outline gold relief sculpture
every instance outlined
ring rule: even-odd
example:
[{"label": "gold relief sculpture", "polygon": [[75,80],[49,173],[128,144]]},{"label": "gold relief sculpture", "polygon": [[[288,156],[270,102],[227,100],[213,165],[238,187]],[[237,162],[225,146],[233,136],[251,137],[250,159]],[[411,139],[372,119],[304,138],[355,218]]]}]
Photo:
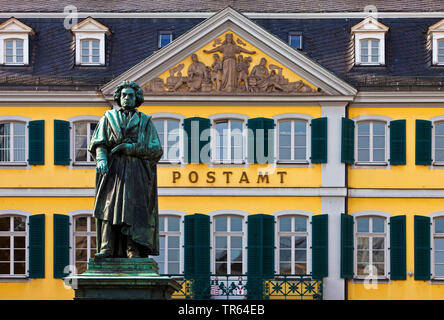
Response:
[{"label": "gold relief sculpture", "polygon": [[184,68],[183,62],[170,70],[165,82],[160,78],[156,78],[143,88],[144,92],[153,94],[184,93],[195,93],[218,94],[224,93],[257,94],[277,93],[284,94],[322,94],[301,81],[291,82],[282,75],[282,67],[272,64],[268,64],[266,58],[261,58],[260,62],[251,69],[252,57],[256,52],[245,49],[246,43],[239,39],[234,40],[233,34],[227,33],[224,41],[218,38],[213,41],[212,50],[202,50],[206,54],[213,54],[213,63],[209,67],[199,60],[197,54],[191,54],[191,62],[185,76],[181,73]]}]

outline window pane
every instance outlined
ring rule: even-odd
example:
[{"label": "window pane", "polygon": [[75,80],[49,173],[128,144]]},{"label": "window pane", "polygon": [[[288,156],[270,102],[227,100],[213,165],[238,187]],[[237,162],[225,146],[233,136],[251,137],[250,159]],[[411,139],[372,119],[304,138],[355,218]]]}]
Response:
[{"label": "window pane", "polygon": [[373,262],[384,262],[384,253],[385,255],[384,251],[373,251]]},{"label": "window pane", "polygon": [[79,217],[75,219],[75,223],[76,227],[75,230],[78,231],[82,231],[86,232],[87,230],[87,221],[88,217]]},{"label": "window pane", "polygon": [[290,35],[289,38],[289,45],[294,48],[299,49],[301,48],[302,38],[302,36],[300,35]]},{"label": "window pane", "polygon": [[1,218],[0,219],[0,231],[10,231],[10,217],[3,217]]},{"label": "window pane", "polygon": [[227,263],[216,263],[216,274],[227,274]]},{"label": "window pane", "polygon": [[231,250],[231,261],[234,262],[242,262],[242,251],[241,249],[237,249],[235,250]]},{"label": "window pane", "polygon": [[373,161],[385,161],[385,150],[383,149],[377,149],[373,150]]},{"label": "window pane", "polygon": [[14,274],[17,275],[21,274],[25,274],[25,263],[14,263]]},{"label": "window pane", "polygon": [[84,40],[83,42],[82,40],[82,49],[89,48],[89,41],[88,40]]},{"label": "window pane", "polygon": [[294,237],[294,240],[295,248],[306,248],[306,237]]},{"label": "window pane", "polygon": [[374,122],[373,125],[373,134],[376,135],[385,135],[385,124],[383,123],[378,122]]},{"label": "window pane", "polygon": [[216,261],[227,261],[227,250],[216,250]]},{"label": "window pane", "polygon": [[178,261],[180,260],[179,253],[179,249],[169,249],[168,252],[168,260],[171,261]]},{"label": "window pane", "polygon": [[280,121],[279,124],[279,134],[282,135],[291,135],[291,121],[287,121],[289,120],[285,121]]},{"label": "window pane", "polygon": [[306,250],[295,250],[294,254],[295,256],[295,261],[302,262],[307,260],[306,255]]},{"label": "window pane", "polygon": [[24,217],[15,217],[13,218],[14,222],[14,231],[25,231],[26,227],[26,218]]},{"label": "window pane", "polygon": [[440,264],[439,265],[435,265],[435,275],[438,276],[444,276],[444,265]]},{"label": "window pane", "polygon": [[10,237],[8,236],[0,236],[0,248],[5,248],[3,249],[10,248]]},{"label": "window pane", "polygon": [[10,274],[10,266],[9,262],[7,263],[0,263],[0,274]]},{"label": "window pane", "polygon": [[10,250],[8,249],[0,249],[0,260],[1,262],[5,262],[10,261]]},{"label": "window pane", "polygon": [[227,217],[217,217],[219,218],[215,218],[216,231],[227,231]]},{"label": "window pane", "polygon": [[436,149],[435,152],[435,161],[444,161],[444,150],[442,150]]},{"label": "window pane", "polygon": [[164,221],[165,221],[165,217],[159,217],[159,231],[161,232],[165,231],[164,226],[165,226]]},{"label": "window pane", "polygon": [[242,274],[242,264],[240,263],[232,263],[231,266],[231,274]]},{"label": "window pane", "polygon": [[95,232],[96,230],[96,218],[92,217],[90,217],[90,230],[91,232]]},{"label": "window pane", "polygon": [[306,136],[304,135],[295,135],[294,140],[294,145],[297,147],[306,146]]},{"label": "window pane", "polygon": [[295,217],[295,227],[294,231],[297,232],[306,232],[307,230],[306,223],[307,225],[307,219],[302,217]]},{"label": "window pane", "polygon": [[291,248],[291,237],[280,237],[280,248]]},{"label": "window pane", "polygon": [[99,41],[97,40],[92,40],[92,48],[94,49],[98,49],[99,47]]},{"label": "window pane", "polygon": [[361,149],[368,149],[370,145],[370,140],[369,136],[358,136],[358,148]]},{"label": "window pane", "polygon": [[168,248],[179,248],[179,237],[177,236],[169,236],[168,239]]},{"label": "window pane", "polygon": [[21,237],[15,236],[14,239],[14,248],[25,248],[25,237]]},{"label": "window pane", "polygon": [[383,218],[373,218],[373,227],[372,232],[383,233],[384,233],[384,227],[385,219]]},{"label": "window pane", "polygon": [[162,47],[168,45],[172,40],[172,34],[160,34],[159,37],[159,41],[160,47]]},{"label": "window pane", "polygon": [[21,261],[25,261],[25,251],[24,249],[20,249],[18,250],[14,250],[14,261],[18,261],[19,262]]},{"label": "window pane", "polygon": [[373,141],[373,147],[376,148],[385,148],[385,136],[374,136]]},{"label": "window pane", "polygon": [[227,248],[227,237],[216,237],[216,248]]},{"label": "window pane", "polygon": [[358,135],[369,135],[370,133],[370,129],[369,122],[365,122],[363,123],[358,123]]},{"label": "window pane", "polygon": [[179,274],[180,272],[180,266],[179,262],[169,262],[168,265],[168,273],[175,274]]},{"label": "window pane", "polygon": [[369,251],[365,250],[367,251],[358,250],[357,253],[357,262],[360,263],[368,263],[369,261]]},{"label": "window pane", "polygon": [[368,249],[369,247],[369,238],[367,237],[358,237],[357,242],[357,249]]},{"label": "window pane", "polygon": [[87,260],[87,250],[83,249],[78,249],[76,250],[75,251],[75,255],[76,261],[82,261],[86,262]]},{"label": "window pane", "polygon": [[231,231],[242,231],[242,218],[236,217],[230,217],[231,221]]},{"label": "window pane", "polygon": [[6,48],[10,49],[13,48],[13,40],[7,40],[6,43]]},{"label": "window pane", "polygon": [[444,148],[444,136],[436,136],[435,141],[435,147],[438,148]]},{"label": "window pane", "polygon": [[438,218],[436,219],[435,220],[435,233],[444,233],[444,218]]},{"label": "window pane", "polygon": [[168,231],[180,231],[180,218],[176,217],[168,217]]},{"label": "window pane", "polygon": [[438,238],[434,239],[434,249],[437,250],[444,250],[444,238]]},{"label": "window pane", "polygon": [[234,237],[232,236],[230,240],[231,242],[231,248],[242,248],[242,237]]},{"label": "window pane", "polygon": [[384,276],[385,274],[385,268],[384,264],[381,264],[377,263],[379,264],[374,264],[374,268],[376,268],[376,270],[373,270],[373,273],[376,273],[377,276]]},{"label": "window pane", "polygon": [[279,231],[282,232],[291,232],[291,217],[281,217],[279,220]]},{"label": "window pane", "polygon": [[279,151],[279,159],[284,160],[291,160],[291,149],[287,148],[280,148]]},{"label": "window pane", "polygon": [[373,249],[384,249],[384,238],[380,237],[377,237],[373,238]]},{"label": "window pane", "polygon": [[291,274],[291,263],[281,263],[280,266],[280,273],[283,274]]},{"label": "window pane", "polygon": [[369,153],[370,154],[368,149],[359,149],[358,152],[358,161],[369,161],[370,159]]},{"label": "window pane", "polygon": [[306,268],[306,264],[304,263],[295,263],[295,274],[307,274]]},{"label": "window pane", "polygon": [[285,249],[281,249],[280,252],[280,261],[291,261],[291,250]]},{"label": "window pane", "polygon": [[76,248],[80,248],[85,249],[87,248],[87,238],[86,236],[82,236],[82,237],[77,236],[76,239]]},{"label": "window pane", "polygon": [[295,148],[295,152],[294,157],[295,160],[305,160],[306,158],[306,149],[304,148]]},{"label": "window pane", "polygon": [[357,231],[360,232],[369,232],[369,218],[361,218],[357,219]]},{"label": "window pane", "polygon": [[435,126],[435,133],[438,135],[444,135],[444,123],[442,122],[440,123],[436,123]]}]

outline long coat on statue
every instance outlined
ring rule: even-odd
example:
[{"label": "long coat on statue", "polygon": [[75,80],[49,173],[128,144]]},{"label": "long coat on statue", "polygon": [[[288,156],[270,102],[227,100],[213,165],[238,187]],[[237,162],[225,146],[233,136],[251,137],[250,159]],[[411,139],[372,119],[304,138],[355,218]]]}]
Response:
[{"label": "long coat on statue", "polygon": [[[101,225],[104,220],[121,227],[121,233],[131,238],[138,246],[141,256],[159,254],[158,212],[157,179],[156,165],[163,153],[160,141],[156,130],[149,116],[137,111],[131,116],[126,117],[123,112],[116,110],[108,110],[100,120],[95,130],[88,150],[96,159],[96,148],[101,145],[107,149],[108,159],[108,170],[107,174],[96,173],[94,217],[97,218],[97,236],[98,248],[101,248]],[[111,154],[111,149],[122,143],[135,143],[135,154],[130,156],[120,153]]]}]

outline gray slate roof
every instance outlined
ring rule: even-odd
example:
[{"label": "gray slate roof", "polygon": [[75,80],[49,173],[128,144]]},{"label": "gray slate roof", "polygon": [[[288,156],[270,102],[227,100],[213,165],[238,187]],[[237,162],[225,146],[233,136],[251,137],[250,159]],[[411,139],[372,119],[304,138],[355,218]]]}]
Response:
[{"label": "gray slate roof", "polygon": [[230,6],[242,12],[268,12],[272,13],[283,12],[289,13],[302,12],[363,12],[366,5],[374,5],[381,12],[413,12],[444,11],[444,1],[440,0],[359,0],[238,0],[166,0],[162,1],[156,0],[72,0],[66,1],[54,0],[14,1],[0,0],[1,12],[54,12],[63,13],[66,5],[74,5],[81,12],[215,12]]}]

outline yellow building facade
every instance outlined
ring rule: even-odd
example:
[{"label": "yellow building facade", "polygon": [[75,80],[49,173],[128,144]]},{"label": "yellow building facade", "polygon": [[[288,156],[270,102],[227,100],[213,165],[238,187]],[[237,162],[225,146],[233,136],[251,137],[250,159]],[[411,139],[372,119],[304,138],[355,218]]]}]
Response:
[{"label": "yellow building facade", "polygon": [[[276,292],[266,297],[271,299],[284,297],[363,300],[378,299],[444,299],[444,273],[441,269],[441,250],[444,218],[441,151],[444,117],[443,96],[438,92],[411,92],[359,91],[320,65],[286,44],[235,10],[226,8],[198,25],[168,45],[102,86],[99,91],[21,91],[0,93],[0,136],[23,142],[23,148],[10,147],[0,152],[11,152],[0,165],[0,299],[73,299],[74,291],[63,279],[68,272],[82,273],[95,252],[95,224],[92,218],[94,203],[95,163],[87,153],[85,144],[104,112],[117,107],[112,94],[122,80],[136,81],[144,90],[146,100],[137,110],[152,116],[163,144],[164,156],[157,166],[161,228],[161,255],[156,257],[161,273],[179,275],[192,269],[197,276],[196,266],[186,266],[187,244],[187,217],[206,215],[208,238],[207,266],[213,286],[216,277],[230,277],[245,286],[255,263],[288,281],[299,279],[322,281],[322,291],[301,294]],[[252,91],[215,93],[205,90],[205,77],[196,85],[192,78],[193,54],[206,67],[212,66],[215,58],[210,51],[223,45],[228,33],[233,36],[239,49],[235,56],[250,57],[249,72],[264,59],[270,76],[262,90],[259,81],[235,80],[253,87]],[[43,152],[35,165],[31,159],[13,160],[23,152],[28,157],[35,146]],[[197,122],[197,133],[204,120],[210,131],[194,140],[193,121]],[[261,216],[263,232],[252,236],[254,216]],[[209,160],[195,161],[193,150],[211,154]],[[105,26],[88,17],[98,33],[105,32]],[[255,261],[250,252],[254,246],[262,257]],[[32,123],[41,120],[40,131],[31,131]],[[258,161],[262,148],[266,149],[266,161]],[[39,228],[31,221],[33,216],[41,216]],[[35,247],[32,239],[40,239],[42,245]],[[237,295],[246,297],[245,291],[237,288]],[[382,28],[375,31],[378,36],[388,31]],[[229,55],[220,48],[219,56]],[[86,22],[74,30],[79,33]],[[365,23],[352,31],[358,33]]]}]

